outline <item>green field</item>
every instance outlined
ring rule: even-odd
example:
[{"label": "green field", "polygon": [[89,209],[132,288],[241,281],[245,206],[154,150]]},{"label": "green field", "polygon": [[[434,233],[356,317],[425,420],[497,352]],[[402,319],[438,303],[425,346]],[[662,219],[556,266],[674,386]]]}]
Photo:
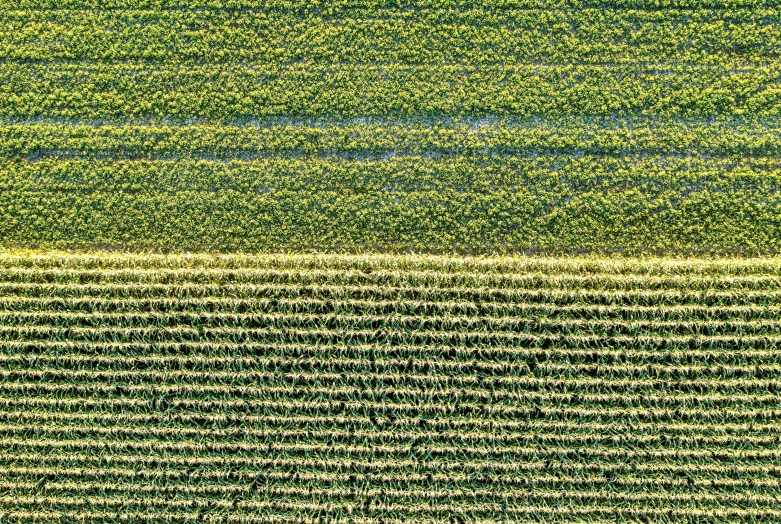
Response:
[{"label": "green field", "polygon": [[121,248],[167,250],[473,253],[775,254],[781,252],[781,4],[777,1],[737,0],[360,0],[331,2],[303,0],[44,0],[0,0],[0,248]]},{"label": "green field", "polygon": [[781,0],[0,0],[0,523],[277,523],[778,524],[781,511]]},{"label": "green field", "polygon": [[6,522],[435,522],[620,522],[775,523],[781,519],[781,260],[609,260],[593,258],[450,258],[415,256],[84,255],[4,253],[0,259],[0,507]]}]

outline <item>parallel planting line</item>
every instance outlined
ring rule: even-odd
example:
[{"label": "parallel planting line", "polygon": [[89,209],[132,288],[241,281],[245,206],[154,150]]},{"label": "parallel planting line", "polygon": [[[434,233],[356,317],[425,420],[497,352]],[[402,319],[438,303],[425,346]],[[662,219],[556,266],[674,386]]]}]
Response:
[{"label": "parallel planting line", "polygon": [[[199,428],[210,425],[216,429],[223,429],[224,425],[233,426],[237,432],[244,430],[236,426],[251,428],[255,426],[286,430],[295,427],[309,427],[313,425],[318,428],[347,426],[392,429],[397,432],[403,432],[405,428],[428,428],[434,436],[444,433],[465,433],[475,427],[491,432],[485,434],[501,436],[500,432],[526,431],[535,432],[552,431],[572,434],[586,432],[619,437],[623,434],[640,435],[691,435],[695,437],[708,435],[769,433],[771,437],[778,433],[777,424],[747,423],[728,423],[712,424],[656,422],[610,423],[547,421],[520,421],[471,418],[401,418],[389,419],[361,416],[290,416],[286,417],[238,414],[217,415],[205,413],[118,413],[104,412],[76,413],[64,412],[26,411],[0,411],[0,419],[7,422],[30,421],[47,422],[80,421],[85,424],[93,423],[98,427],[108,428],[113,423],[129,423],[146,425],[159,424],[161,428],[195,427]],[[181,426],[176,424],[191,424]]]},{"label": "parallel planting line", "polygon": [[[124,485],[88,482],[50,482],[45,485],[49,493],[59,491],[82,491],[87,493],[94,491],[105,495],[101,497],[85,495],[90,500],[98,500],[107,504],[120,502],[118,495],[129,493],[172,493],[194,497],[176,500],[173,507],[195,505],[200,506],[208,496],[241,493],[250,494],[258,498],[281,495],[291,500],[298,498],[344,499],[357,496],[370,497],[384,496],[393,499],[428,499],[467,500],[492,496],[505,501],[532,500],[565,500],[626,501],[638,503],[657,503],[666,499],[680,503],[698,502],[703,504],[720,502],[733,503],[749,502],[770,505],[781,502],[781,497],[764,494],[742,493],[723,493],[716,495],[705,493],[686,494],[658,492],[632,493],[586,490],[571,491],[537,490],[533,492],[526,490],[467,489],[413,490],[401,490],[388,488],[374,489],[326,489],[295,487],[286,488],[267,486],[254,488],[248,487],[241,488],[226,486],[203,486],[169,485],[165,486],[145,485]],[[0,481],[0,489],[33,490],[39,487],[38,483],[12,483]],[[216,507],[230,507],[234,501],[223,501],[209,497]],[[160,498],[147,496],[150,505],[159,505]],[[40,497],[50,504],[55,497]],[[116,497],[107,497],[106,493],[113,493]],[[21,501],[30,499],[22,494]],[[259,501],[251,504],[263,504]]]},{"label": "parallel planting line", "polygon": [[776,289],[781,287],[781,277],[777,275],[696,276],[690,277],[675,275],[662,276],[648,275],[619,275],[610,273],[581,275],[564,273],[552,275],[536,274],[450,273],[429,270],[415,271],[396,271],[376,270],[371,272],[314,269],[305,271],[285,270],[216,269],[210,270],[203,269],[113,270],[106,269],[82,270],[61,269],[55,270],[0,269],[0,281],[6,283],[70,283],[77,284],[96,283],[197,284],[232,283],[241,282],[247,284],[271,283],[284,284],[312,284],[337,283],[341,285],[376,284],[392,284],[396,282],[407,282],[423,285],[482,287],[497,287],[515,289],[568,289],[657,290],[661,289],[758,290]]},{"label": "parallel planting line", "polygon": [[[440,270],[453,273],[462,271],[482,273],[589,273],[660,275],[705,274],[778,275],[781,270],[781,261],[775,258],[756,258],[676,259],[654,258],[542,257],[471,257],[417,255],[347,254],[336,256],[312,254],[268,254],[261,256],[246,254],[172,254],[148,253],[139,254],[112,252],[86,253],[74,254],[66,251],[54,252],[30,252],[4,251],[0,254],[0,266],[12,269],[120,269],[143,270],[187,268],[206,269],[324,269],[360,270],[384,268],[400,271],[413,270]],[[712,127],[712,118],[703,123]],[[533,127],[538,128],[539,122],[535,121]]]},{"label": "parallel planting line", "polygon": [[[402,512],[414,514],[439,513],[444,512],[461,515],[488,514],[523,516],[539,514],[554,515],[596,515],[662,517],[742,517],[747,518],[768,517],[781,518],[781,511],[764,507],[745,509],[722,506],[707,509],[691,508],[683,509],[659,507],[621,507],[583,504],[552,507],[546,505],[534,506],[511,505],[500,503],[471,503],[467,505],[423,503],[411,504],[376,503],[369,506],[373,512]],[[95,496],[76,497],[26,496],[0,497],[0,502],[10,508],[44,505],[58,507],[140,507],[189,508],[237,508],[257,511],[272,510],[317,511],[354,508],[355,503],[323,502],[240,501],[191,499],[187,500],[172,500],[160,497],[128,498],[114,498]],[[540,492],[534,492],[541,500],[568,500],[581,498],[589,500],[588,496],[578,497],[577,493],[567,496],[567,492]],[[598,500],[611,501],[611,497],[589,497]],[[639,499],[644,495],[636,495]]]},{"label": "parallel planting line", "polygon": [[[72,425],[24,425],[0,424],[0,433],[8,437],[19,435],[51,438],[58,436],[79,437],[84,439],[106,437],[131,440],[138,437],[157,437],[160,443],[187,441],[196,441],[201,444],[214,444],[223,439],[233,440],[242,437],[248,442],[257,439],[269,444],[280,445],[305,439],[312,444],[323,442],[375,441],[380,442],[413,441],[439,449],[436,442],[443,440],[450,442],[459,441],[473,445],[493,445],[516,442],[573,445],[614,446],[627,446],[638,447],[655,445],[660,447],[675,446],[686,449],[690,447],[711,449],[715,446],[728,446],[735,443],[735,436],[711,436],[697,435],[691,436],[669,435],[608,435],[592,433],[581,433],[566,435],[555,433],[518,433],[496,434],[459,431],[428,433],[397,430],[315,430],[263,429],[241,428],[233,430],[217,429],[113,426],[105,427],[95,427]],[[741,435],[739,439],[744,451],[748,452],[758,445],[781,450],[781,435],[760,436],[756,435]],[[473,453],[474,447],[463,447],[463,453],[468,454]],[[114,441],[105,440],[108,446]]]},{"label": "parallel planting line", "polygon": [[131,298],[114,299],[99,297],[65,298],[46,297],[0,296],[0,314],[7,316],[19,313],[49,313],[63,311],[85,314],[177,314],[181,313],[198,314],[243,314],[280,312],[327,313],[343,310],[374,314],[383,312],[387,314],[413,312],[418,316],[479,314],[494,317],[528,316],[595,317],[606,315],[653,317],[675,317],[694,319],[732,318],[763,317],[778,318],[781,313],[781,306],[718,305],[708,306],[689,304],[659,306],[590,304],[585,300],[576,304],[560,305],[555,303],[525,302],[499,304],[465,300],[436,301],[401,299],[397,300],[325,299],[298,297],[271,299],[257,298],[253,299],[220,297],[155,299]]},{"label": "parallel planting line", "polygon": [[[193,481],[198,480],[215,481],[219,483],[203,485],[204,491],[220,493],[243,492],[253,491],[254,480],[294,480],[300,482],[322,481],[331,482],[360,482],[368,481],[388,483],[419,483],[434,480],[441,484],[469,483],[480,479],[480,475],[453,472],[432,474],[414,473],[407,474],[307,472],[303,471],[290,472],[266,470],[237,472],[176,470],[170,469],[86,468],[5,467],[4,478],[36,478],[49,476],[68,477],[84,480],[89,479],[135,479],[153,481],[164,479]],[[781,481],[773,478],[739,479],[720,478],[714,479],[671,478],[663,476],[638,478],[616,476],[609,479],[613,485],[627,487],[649,486],[658,487],[689,487],[731,489],[764,488],[775,489],[781,487]],[[528,476],[501,475],[502,484],[522,486],[555,485],[578,486],[603,485],[606,479],[604,475],[585,474],[573,476],[532,475]],[[187,483],[181,487],[171,486],[168,490],[193,489]],[[241,481],[237,486],[218,482],[227,480]],[[164,486],[156,484],[151,489],[166,490]],[[140,490],[149,489],[149,484],[139,484]],[[6,482],[7,489],[13,489],[14,483]],[[36,482],[28,485],[32,488],[40,485]],[[23,480],[16,485],[24,486]]]},{"label": "parallel planting line", "polygon": [[[325,468],[343,472],[383,471],[404,472],[416,471],[425,474],[440,472],[462,474],[466,471],[478,474],[517,474],[521,472],[543,472],[560,471],[566,474],[577,473],[655,474],[677,474],[692,477],[699,472],[714,475],[734,475],[740,477],[766,475],[777,477],[781,472],[781,466],[762,464],[709,463],[700,461],[689,463],[662,461],[576,462],[569,458],[562,460],[556,458],[507,462],[487,460],[453,460],[402,458],[390,460],[379,457],[368,459],[358,457],[342,458],[317,457],[257,458],[246,457],[236,454],[227,458],[221,455],[213,456],[186,456],[166,454],[155,455],[148,451],[143,454],[118,454],[92,451],[88,454],[75,452],[64,453],[50,452],[44,456],[39,453],[28,453],[16,451],[11,460],[0,456],[0,463],[33,464],[37,467],[49,462],[72,465],[80,463],[103,466],[125,464],[137,471],[137,468],[164,467],[185,477],[193,474],[192,468],[213,468],[211,473],[206,472],[207,478],[240,479],[251,480],[265,474],[271,468],[283,468],[286,478],[294,478],[300,470],[321,471]],[[241,468],[241,471],[226,471],[226,468]],[[182,467],[188,469],[177,470],[173,467]],[[258,468],[255,472],[247,468]]]},{"label": "parallel planting line", "polygon": [[778,306],[781,302],[781,292],[764,290],[669,289],[665,290],[607,290],[588,288],[559,289],[548,287],[533,289],[514,289],[491,287],[384,285],[362,285],[313,283],[289,284],[278,283],[268,284],[228,283],[221,284],[193,283],[164,284],[144,283],[86,283],[0,282],[0,296],[11,297],[30,295],[34,297],[77,298],[165,298],[173,300],[188,298],[212,298],[216,297],[261,299],[265,298],[320,297],[331,299],[357,298],[431,300],[436,298],[505,303],[537,300],[542,304],[571,304],[575,303],[648,305],[657,303],[661,306],[702,304],[713,305],[767,305]]},{"label": "parallel planting line", "polygon": [[357,445],[333,443],[299,443],[272,442],[256,443],[193,441],[172,442],[153,439],[132,441],[120,440],[116,441],[96,440],[85,438],[75,439],[37,440],[1,438],[0,448],[17,450],[32,449],[50,450],[57,449],[107,451],[132,450],[205,454],[216,453],[287,453],[316,454],[321,457],[346,455],[350,457],[373,456],[412,456],[421,453],[431,457],[440,456],[452,456],[501,457],[511,455],[516,460],[522,457],[558,457],[621,458],[627,460],[652,459],[693,459],[719,461],[742,460],[778,460],[781,456],[781,449],[742,449],[720,448],[688,449],[618,449],[604,445],[596,445],[589,447],[560,447],[545,445],[535,447],[495,445],[489,448],[469,448],[428,444],[394,445]]}]

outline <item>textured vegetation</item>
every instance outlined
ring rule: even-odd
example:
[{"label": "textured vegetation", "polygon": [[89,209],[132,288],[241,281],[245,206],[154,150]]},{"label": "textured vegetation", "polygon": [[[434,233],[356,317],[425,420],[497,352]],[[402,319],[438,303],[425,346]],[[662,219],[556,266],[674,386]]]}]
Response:
[{"label": "textured vegetation", "polygon": [[0,0],[0,523],[143,522],[460,523],[781,523],[781,257],[781,195],[781,2],[756,0]]},{"label": "textured vegetation", "polygon": [[443,258],[412,256],[214,256],[7,254],[0,256],[0,512],[12,522],[44,521],[289,522],[327,520],[357,522],[429,521],[622,522],[778,522],[781,513],[781,260],[698,261],[507,258]]},{"label": "textured vegetation", "polygon": [[573,0],[401,1],[369,0],[326,2],[303,0],[65,0],[36,2],[0,0],[0,247],[13,248],[129,247],[168,250],[274,251],[299,250],[452,252],[533,252],[776,253],[781,251],[779,156],[781,97],[781,10],[777,2],[751,0]]}]

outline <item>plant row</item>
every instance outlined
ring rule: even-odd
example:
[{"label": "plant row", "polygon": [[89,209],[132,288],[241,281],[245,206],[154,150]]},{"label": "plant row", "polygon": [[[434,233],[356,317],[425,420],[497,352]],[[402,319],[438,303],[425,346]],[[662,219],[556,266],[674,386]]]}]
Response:
[{"label": "plant row", "polygon": [[[274,369],[286,372],[296,371],[309,372],[341,370],[365,370],[371,374],[379,371],[430,372],[443,370],[452,375],[465,374],[501,375],[553,370],[592,372],[630,371],[645,365],[655,373],[670,365],[670,371],[695,370],[706,364],[723,373],[742,373],[757,365],[762,370],[772,369],[779,359],[773,350],[682,351],[624,350],[569,350],[562,348],[539,350],[497,348],[473,351],[407,347],[386,351],[376,346],[354,346],[296,349],[283,345],[254,345],[255,352],[221,351],[220,345],[206,343],[182,348],[181,353],[169,354],[172,345],[164,343],[161,353],[147,349],[130,353],[128,345],[120,348],[54,343],[27,354],[19,354],[7,349],[0,357],[0,368],[11,372],[32,368],[36,370],[59,368],[63,369],[187,371],[253,372]],[[16,348],[26,346],[16,343]]]},{"label": "plant row", "polygon": [[593,307],[650,307],[669,308],[693,306],[707,308],[717,307],[776,308],[781,302],[781,292],[740,290],[728,291],[716,291],[704,289],[672,290],[612,290],[512,289],[426,286],[420,287],[389,285],[363,285],[359,286],[275,284],[262,285],[222,283],[218,284],[147,284],[95,282],[89,284],[27,283],[0,283],[0,294],[6,301],[10,296],[22,301],[55,300],[128,300],[201,301],[205,303],[212,300],[283,300],[292,298],[331,301],[338,301],[374,299],[440,303],[455,302],[510,304],[515,303],[547,305],[552,307],[589,305]]},{"label": "plant row", "polygon": [[[756,344],[757,338],[751,338],[733,348],[713,343],[711,349],[693,348],[672,337],[664,348],[653,345],[665,337],[656,336],[643,343],[629,343],[629,337],[609,337],[603,340],[604,347],[571,348],[566,338],[552,347],[536,347],[534,338],[526,347],[480,347],[476,348],[398,345],[393,347],[365,344],[309,346],[305,344],[290,344],[203,342],[182,343],[166,342],[151,345],[142,343],[81,343],[70,341],[27,342],[19,341],[6,343],[0,357],[3,366],[69,362],[85,363],[90,362],[124,365],[132,359],[142,367],[171,365],[186,368],[201,366],[225,366],[230,363],[240,367],[248,363],[282,362],[286,358],[290,366],[330,359],[341,362],[345,359],[374,359],[378,369],[389,362],[412,369],[447,367],[500,369],[504,366],[536,368],[540,364],[608,366],[633,365],[654,365],[691,366],[706,363],[715,367],[722,366],[731,369],[741,366],[778,364],[780,357],[771,337],[766,340],[767,344]],[[781,337],[775,337],[775,343],[781,342]]]},{"label": "plant row", "polygon": [[115,61],[123,60],[220,62],[293,63],[481,64],[566,63],[714,63],[766,62],[781,57],[781,13],[780,9],[706,10],[608,10],[597,8],[585,10],[517,9],[498,10],[472,7],[460,11],[444,8],[429,10],[391,10],[363,14],[353,11],[332,17],[315,12],[300,13],[239,11],[95,11],[91,10],[47,11],[11,11],[0,13],[0,58],[17,61],[84,60]]},{"label": "plant row", "polygon": [[[346,196],[397,196],[429,192],[446,197],[468,194],[481,197],[505,198],[521,195],[549,208],[586,192],[618,193],[633,189],[648,197],[664,190],[748,193],[758,200],[763,197],[774,199],[781,193],[781,159],[761,158],[732,160],[680,155],[618,158],[598,156],[508,157],[473,156],[453,158],[423,158],[415,156],[401,156],[380,160],[328,158],[265,158],[248,161],[233,160],[227,162],[195,159],[161,160],[48,159],[30,162],[20,160],[0,161],[0,189],[9,201],[19,194],[33,191],[74,196],[108,191],[135,194],[173,193],[185,191],[227,192],[260,197],[288,191],[310,194],[340,193]],[[515,195],[502,195],[511,189]]]},{"label": "plant row", "polygon": [[197,119],[219,122],[250,121],[274,116],[347,118],[374,116],[412,117],[435,116],[477,116],[512,115],[516,117],[605,116],[655,115],[659,117],[705,117],[719,114],[755,117],[775,117],[781,108],[777,62],[752,66],[631,64],[627,65],[419,65],[381,64],[357,65],[236,63],[228,65],[147,65],[135,62],[78,64],[20,63],[0,63],[0,119],[63,118],[85,120],[164,118],[182,121]]},{"label": "plant row", "polygon": [[[499,440],[512,435],[546,435],[546,439],[561,436],[576,438],[581,435],[615,435],[617,440],[637,437],[670,438],[688,437],[692,440],[709,437],[732,438],[736,441],[738,436],[757,437],[757,442],[767,442],[777,434],[777,428],[774,422],[713,424],[708,422],[643,422],[613,423],[543,420],[493,420],[489,418],[462,418],[450,416],[427,418],[406,417],[394,418],[356,416],[335,416],[331,417],[254,415],[202,413],[171,410],[165,414],[158,411],[138,412],[124,412],[96,409],[89,412],[75,412],[66,408],[49,412],[44,405],[30,403],[24,411],[0,411],[0,419],[5,423],[36,422],[43,424],[77,424],[84,427],[106,427],[131,424],[138,428],[149,427],[173,432],[178,428],[202,430],[224,430],[238,432],[246,428],[252,430],[302,432],[307,431],[334,431],[343,434],[353,431],[368,433],[399,432],[400,438],[435,437],[442,435],[469,438],[478,436],[493,437]],[[780,479],[767,479],[757,486],[781,486]],[[652,477],[649,483],[675,484],[674,480]],[[142,471],[135,471],[140,479],[156,476]],[[713,485],[729,486],[729,480],[723,479]],[[642,478],[634,478],[635,485],[644,483]],[[723,399],[726,395],[713,395],[717,399]],[[463,473],[454,477],[469,477]],[[708,401],[710,396],[700,395]],[[700,485],[709,483],[704,479]],[[733,480],[735,486],[742,484]]]},{"label": "plant row", "polygon": [[[37,269],[0,267],[0,289],[15,290],[32,289],[49,287],[53,292],[60,291],[64,299],[77,296],[79,291],[90,291],[89,284],[105,284],[104,296],[129,297],[127,292],[140,291],[191,290],[192,296],[226,296],[219,291],[243,291],[245,297],[254,292],[256,298],[294,298],[317,294],[337,296],[341,292],[347,295],[362,295],[368,299],[373,298],[366,293],[376,292],[379,300],[387,298],[387,291],[418,292],[434,296],[438,293],[444,298],[460,292],[501,296],[524,291],[530,296],[534,293],[555,295],[564,291],[583,294],[601,291],[645,293],[651,296],[661,291],[720,295],[728,291],[759,293],[769,298],[776,295],[781,279],[778,274],[736,275],[621,275],[599,272],[589,274],[522,272],[517,273],[443,272],[428,270],[399,270],[354,271],[329,268],[317,269],[275,268],[195,268],[135,269],[53,268]],[[585,295],[580,295],[583,301],[590,302]],[[675,300],[674,295],[662,299]],[[709,296],[701,296],[701,300],[709,300]],[[171,300],[181,297],[170,295]],[[86,298],[91,293],[82,293]]]},{"label": "plant row", "polygon": [[[160,479],[190,477],[194,480],[217,479],[238,481],[254,480],[266,470],[270,479],[291,479],[296,477],[305,480],[339,472],[372,478],[383,476],[399,475],[400,479],[427,475],[420,470],[431,467],[430,480],[438,480],[443,477],[456,478],[464,474],[496,481],[500,476],[525,474],[527,478],[544,472],[578,476],[589,474],[608,475],[606,480],[628,474],[635,478],[660,476],[694,482],[698,481],[696,473],[702,473],[714,480],[719,477],[713,473],[720,473],[725,480],[755,478],[760,482],[766,482],[779,472],[778,466],[750,464],[745,465],[704,463],[699,465],[666,461],[610,462],[592,463],[553,459],[506,464],[486,461],[484,467],[477,461],[461,461],[445,462],[434,460],[423,462],[416,460],[383,460],[275,458],[266,459],[237,456],[231,458],[214,455],[210,457],[190,457],[168,456],[169,474],[160,475]],[[70,463],[86,471],[105,470],[128,474],[132,472],[137,478],[148,478],[145,472],[158,473],[163,462],[159,456],[151,455],[105,454],[91,455],[73,452]],[[15,461],[4,459],[5,463],[12,462],[11,470],[30,470],[32,465],[39,471],[49,471],[61,465],[68,455],[54,452],[46,455],[33,453],[19,453]],[[234,469],[226,472],[225,467]]]},{"label": "plant row", "polygon": [[83,158],[93,160],[155,159],[164,160],[247,160],[267,158],[330,157],[358,160],[390,160],[407,156],[442,158],[468,156],[483,160],[494,156],[538,158],[540,162],[554,162],[549,157],[560,155],[559,162],[572,162],[574,156],[599,157],[659,157],[659,161],[673,161],[678,155],[702,162],[704,157],[713,158],[714,166],[726,164],[716,158],[728,157],[737,166],[742,162],[767,169],[778,168],[772,159],[781,154],[781,130],[772,121],[725,118],[710,120],[658,120],[654,118],[602,118],[588,119],[569,117],[551,121],[519,121],[512,119],[435,120],[426,122],[362,121],[330,122],[269,122],[263,125],[193,125],[177,126],[161,124],[92,125],[49,122],[0,125],[0,154],[7,159],[22,158],[29,160]]},{"label": "plant row", "polygon": [[490,522],[511,518],[516,521],[540,522],[541,517],[548,517],[544,522],[588,522],[596,517],[607,517],[598,524],[631,519],[638,522],[659,521],[663,519],[674,519],[679,522],[741,522],[735,518],[760,523],[775,522],[781,515],[767,497],[756,497],[763,502],[745,500],[736,506],[698,504],[694,506],[680,502],[680,506],[669,507],[662,496],[637,495],[627,498],[615,496],[602,499],[590,492],[568,496],[566,491],[541,492],[526,503],[522,497],[488,502],[422,500],[416,503],[407,503],[379,498],[353,497],[335,498],[319,501],[316,493],[308,496],[306,490],[301,490],[299,497],[271,495],[234,500],[174,499],[164,496],[151,497],[137,496],[122,497],[88,496],[14,495],[0,497],[0,501],[14,519],[24,518],[23,522],[41,522],[41,517],[49,516],[48,522],[59,522],[76,518],[81,521],[91,516],[97,521],[104,522],[119,512],[139,522],[191,522],[195,519],[222,522],[306,522],[305,517],[316,519],[326,515],[330,521],[340,518],[352,523],[356,517],[374,517],[385,523],[390,518],[435,522],[457,515],[459,519],[471,522],[480,517]]},{"label": "plant row", "polygon": [[505,316],[391,314],[370,315],[364,312],[350,313],[315,313],[255,312],[251,313],[169,312],[89,312],[0,312],[0,329],[40,327],[68,328],[72,327],[125,328],[135,329],[192,327],[203,328],[224,327],[238,330],[274,327],[359,330],[366,329],[418,332],[440,331],[445,333],[453,331],[502,333],[507,332],[528,332],[590,334],[602,330],[613,335],[629,334],[724,335],[735,334],[776,336],[781,333],[781,324],[776,317],[769,320],[744,320],[737,318],[726,320],[681,319],[671,320],[640,320],[626,321],[619,318],[596,318],[550,317],[543,315]]},{"label": "plant row", "polygon": [[[255,270],[260,269],[284,271],[331,270],[368,273],[379,271],[395,271],[401,277],[404,273],[426,271],[438,273],[482,273],[486,275],[506,274],[583,275],[597,274],[663,276],[751,276],[778,275],[781,271],[781,261],[777,257],[759,258],[701,258],[601,257],[591,256],[545,257],[453,256],[357,254],[349,255],[293,253],[278,254],[206,253],[167,254],[148,252],[141,253],[109,251],[79,252],[20,250],[1,250],[0,255],[0,268],[21,271],[35,269],[43,271],[59,269],[80,271],[101,270],[108,272],[123,270],[165,270],[188,269],[199,271],[208,270]],[[391,291],[403,298],[404,289],[388,285],[372,288],[344,290],[357,293],[374,291],[377,301],[388,297],[385,291]],[[284,287],[271,287],[258,292],[272,292],[277,298]],[[299,287],[286,288],[295,296],[307,290]],[[702,295],[703,305],[710,305],[708,295]],[[750,293],[743,296],[759,300],[759,295]],[[591,296],[589,290],[582,289],[583,296]],[[657,292],[648,292],[648,297],[652,296]],[[363,298],[373,298],[368,293]]]},{"label": "plant row", "polygon": [[[343,488],[332,480],[343,475],[325,474],[318,478],[313,475],[302,474],[304,478],[315,479],[288,487],[278,487],[269,482],[256,487],[263,493],[288,493],[298,496],[311,486],[311,493],[319,493],[326,497],[338,494],[348,496],[375,496],[385,494],[390,498],[402,498],[413,499],[421,496],[433,499],[451,497],[457,500],[491,495],[490,489],[477,482],[441,482],[434,488],[425,488],[412,483],[402,486],[400,478],[397,485],[388,480],[386,485],[375,488],[364,485],[360,482],[345,482]],[[90,476],[74,477],[66,474],[46,486],[53,492],[80,489],[89,494],[142,493],[156,492],[182,496],[195,495],[206,497],[218,495],[251,495],[253,491],[252,483],[244,482],[236,485],[215,483],[192,486],[185,483],[172,481],[164,485],[151,482],[128,482],[112,483],[94,479]],[[568,488],[592,489],[589,493],[599,492],[598,476],[594,475],[588,480],[573,481],[547,476],[531,477],[525,485],[518,477],[508,475],[502,477],[503,488],[493,493],[513,500],[521,495],[523,488],[535,487],[539,489]],[[739,491],[715,489],[711,486],[708,490],[689,491],[689,497],[693,500],[698,497],[701,502],[710,502],[720,495],[729,501],[767,501],[773,494],[759,489]],[[0,481],[0,489],[6,491],[16,489],[23,491],[35,489],[36,483],[30,480]],[[675,500],[687,500],[681,493],[687,487],[686,482],[671,480],[666,484]],[[616,499],[629,495],[618,489],[613,490]],[[653,481],[647,481],[648,486],[654,486]],[[659,497],[658,492],[648,498]],[[643,500],[639,495],[633,500]],[[606,482],[603,476],[600,483]],[[365,475],[361,475],[361,480],[365,479]],[[411,478],[416,475],[404,475]],[[657,485],[666,485],[661,481]]]},{"label": "plant row", "polygon": [[142,314],[146,313],[175,314],[183,313],[196,314],[345,314],[379,316],[393,315],[430,317],[475,316],[480,318],[499,317],[542,317],[550,319],[613,319],[619,321],[650,320],[664,321],[771,320],[781,317],[781,306],[734,306],[666,305],[647,306],[633,305],[594,305],[585,301],[570,305],[560,305],[553,303],[487,303],[467,301],[371,300],[350,299],[334,300],[304,297],[255,299],[211,297],[200,299],[182,298],[107,298],[86,296],[81,298],[7,297],[0,295],[0,315],[28,312],[52,314],[64,312],[88,314]]},{"label": "plant row", "polygon": [[1,0],[0,7],[11,9],[49,10],[70,9],[90,9],[103,10],[126,9],[134,10],[143,9],[197,10],[202,9],[227,10],[252,10],[273,12],[314,13],[326,16],[347,13],[372,13],[378,10],[393,10],[406,9],[413,13],[423,10],[445,9],[456,10],[479,9],[505,10],[524,9],[578,9],[593,8],[616,9],[640,9],[657,10],[670,8],[715,10],[747,8],[774,8],[779,6],[777,0],[479,0],[338,0],[334,1],[318,0],[103,0],[46,0],[42,1],[24,0],[15,1]]},{"label": "plant row", "polygon": [[[722,407],[694,409],[680,406],[662,407],[639,407],[628,402],[616,407],[594,403],[588,406],[559,406],[554,403],[537,406],[530,402],[511,404],[500,402],[493,404],[485,401],[452,403],[446,399],[398,402],[373,398],[359,400],[335,398],[331,400],[286,397],[282,399],[242,398],[235,396],[233,400],[223,400],[216,387],[200,386],[143,386],[137,385],[115,386],[70,386],[70,390],[79,390],[79,395],[67,392],[65,387],[45,386],[14,389],[22,394],[21,398],[10,397],[11,389],[2,396],[2,406],[14,410],[45,409],[49,411],[101,411],[146,414],[164,411],[170,415],[199,413],[205,416],[274,418],[303,417],[377,420],[377,426],[400,419],[433,420],[432,427],[446,425],[442,420],[517,423],[522,422],[549,423],[554,425],[590,423],[614,426],[623,424],[728,425],[759,427],[777,424],[781,413],[767,406],[745,409]],[[698,454],[702,457],[719,455],[717,450]],[[192,451],[198,442],[192,441],[182,447]],[[8,446],[23,447],[24,441],[15,440]],[[93,446],[105,448],[107,443],[93,440]],[[47,447],[64,447],[53,439]],[[131,449],[143,448],[143,444],[133,443]],[[198,397],[216,395],[214,399],[203,400]],[[122,390],[125,394],[112,396],[117,390]],[[739,450],[729,448],[728,456]],[[772,465],[776,472],[781,471],[777,465]],[[251,446],[252,450],[259,451],[259,446]],[[97,394],[106,398],[95,400]],[[613,449],[619,455],[623,449]],[[779,455],[777,449],[770,454]],[[54,393],[60,398],[51,398]],[[669,455],[674,458],[674,450]]]}]

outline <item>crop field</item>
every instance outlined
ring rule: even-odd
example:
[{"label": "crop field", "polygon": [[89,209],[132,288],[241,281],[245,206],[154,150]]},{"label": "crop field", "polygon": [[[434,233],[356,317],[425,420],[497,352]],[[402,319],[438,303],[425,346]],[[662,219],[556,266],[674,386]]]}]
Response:
[{"label": "crop field", "polygon": [[777,524],[781,521],[781,0],[0,0],[0,523],[282,523]]},{"label": "crop field", "polygon": [[499,257],[493,258],[367,255],[199,255],[8,253],[0,255],[0,509],[7,522],[153,521],[158,522],[620,522],[775,523],[781,515],[781,259],[705,260]]},{"label": "crop field", "polygon": [[0,246],[7,248],[148,248],[160,250],[399,252],[432,253],[531,253],[772,254],[781,252],[781,66],[781,4],[774,0],[75,0],[0,0]]}]

